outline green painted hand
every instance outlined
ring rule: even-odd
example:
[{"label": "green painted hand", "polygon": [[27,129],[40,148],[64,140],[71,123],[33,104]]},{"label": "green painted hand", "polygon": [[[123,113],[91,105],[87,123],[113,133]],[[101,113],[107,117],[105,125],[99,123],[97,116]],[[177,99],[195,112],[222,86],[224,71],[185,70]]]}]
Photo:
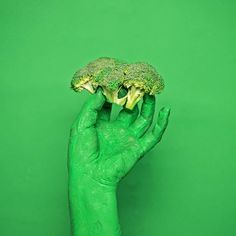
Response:
[{"label": "green painted hand", "polygon": [[[145,95],[140,114],[137,106],[132,110],[122,109],[114,121],[110,121],[111,104],[106,102],[101,90],[91,97],[83,107],[78,117],[72,126],[70,139],[69,152],[69,179],[70,201],[73,231],[75,236],[84,235],[120,235],[116,214],[116,200],[114,195],[117,184],[130,170],[140,158],[159,142],[167,126],[170,110],[166,108],[160,110],[157,121],[153,129],[149,130],[152,123],[155,110],[155,96]],[[106,200],[105,206],[108,208],[105,215],[100,215],[91,209],[93,204],[103,209],[103,204],[105,198]],[[81,215],[95,215],[91,221],[94,221],[91,227],[90,222],[84,222]],[[110,222],[112,217],[115,219],[113,223],[113,229],[108,226],[106,230],[106,225]],[[74,210],[79,204],[82,210],[79,213]],[[113,205],[110,210],[106,203],[110,201]],[[79,201],[80,198],[87,199],[87,203]],[[75,221],[83,221],[83,225]],[[89,224],[89,232],[85,230]]]},{"label": "green painted hand", "polygon": [[169,109],[162,109],[159,114],[157,122],[153,130],[149,132],[146,132],[152,123],[155,107],[155,96],[145,96],[140,116],[137,105],[133,110],[122,109],[115,121],[110,121],[111,104],[106,102],[104,97],[100,91],[86,103],[72,127],[70,149],[70,154],[73,158],[73,166],[75,162],[79,172],[86,174],[101,184],[113,185],[117,184],[122,177],[126,175],[129,171],[139,159],[159,142],[167,126],[169,113]]}]

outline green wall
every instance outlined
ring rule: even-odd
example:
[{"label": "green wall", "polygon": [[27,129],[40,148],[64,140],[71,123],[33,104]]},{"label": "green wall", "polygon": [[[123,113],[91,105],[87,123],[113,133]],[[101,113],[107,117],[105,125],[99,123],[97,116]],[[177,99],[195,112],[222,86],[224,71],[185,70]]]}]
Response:
[{"label": "green wall", "polygon": [[236,126],[235,62],[236,58],[236,2],[232,0],[167,1],[161,0],[97,0],[59,1],[53,0],[15,1],[0,0],[0,66],[1,70],[0,85],[0,131],[0,236],[70,236],[67,200],[67,145],[70,125],[88,96],[86,93],[77,94],[69,89],[70,80],[74,72],[82,65],[101,56],[117,57],[131,62],[143,60],[155,65],[166,80],[166,88],[163,94],[158,97],[157,109],[164,105],[170,105],[172,112],[169,127],[161,143],[144,158],[120,184],[118,195],[121,224],[124,236],[236,236],[236,185],[236,150],[235,146]]}]

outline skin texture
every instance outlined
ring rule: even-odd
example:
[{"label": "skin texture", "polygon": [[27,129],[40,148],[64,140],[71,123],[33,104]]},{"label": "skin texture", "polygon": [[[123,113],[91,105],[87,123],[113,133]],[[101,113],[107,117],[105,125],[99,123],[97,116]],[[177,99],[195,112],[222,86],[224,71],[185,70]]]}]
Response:
[{"label": "skin texture", "polygon": [[116,195],[117,184],[131,169],[140,158],[151,149],[160,141],[167,126],[170,109],[163,107],[160,111],[154,128],[150,130],[155,110],[155,96],[145,95],[143,104],[140,113],[137,106],[132,110],[124,109],[120,111],[117,117],[114,121],[110,121],[111,104],[106,102],[106,99],[100,90],[92,96],[84,105],[81,111],[72,126],[70,135],[68,167],[69,169],[69,197],[72,232],[72,236],[117,236],[121,234],[118,218]]}]

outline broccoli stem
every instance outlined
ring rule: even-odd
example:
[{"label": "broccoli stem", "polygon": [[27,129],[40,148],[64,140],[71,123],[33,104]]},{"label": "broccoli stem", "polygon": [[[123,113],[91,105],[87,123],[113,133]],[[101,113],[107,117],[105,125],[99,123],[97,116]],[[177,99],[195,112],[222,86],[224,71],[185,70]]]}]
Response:
[{"label": "broccoli stem", "polygon": [[127,96],[127,101],[125,105],[125,107],[131,110],[133,109],[135,105],[139,102],[144,95],[145,94],[144,90],[139,88],[135,88],[133,85],[131,88],[129,88]]},{"label": "broccoli stem", "polygon": [[107,99],[109,101],[107,102],[115,103],[122,106],[126,103],[126,100],[127,96],[121,97],[123,98],[118,98],[119,88],[118,90],[114,90],[114,91],[109,89],[105,87],[102,87],[103,91],[103,93]]},{"label": "broccoli stem", "polygon": [[89,81],[85,83],[80,86],[83,87],[83,88],[88,90],[89,92],[93,94],[94,92],[95,94],[95,91],[92,85],[91,81]]},{"label": "broccoli stem", "polygon": [[79,80],[72,80],[71,87],[76,91],[81,91],[85,88],[86,89],[90,92],[93,93],[95,92],[93,88],[89,77],[85,77]]}]

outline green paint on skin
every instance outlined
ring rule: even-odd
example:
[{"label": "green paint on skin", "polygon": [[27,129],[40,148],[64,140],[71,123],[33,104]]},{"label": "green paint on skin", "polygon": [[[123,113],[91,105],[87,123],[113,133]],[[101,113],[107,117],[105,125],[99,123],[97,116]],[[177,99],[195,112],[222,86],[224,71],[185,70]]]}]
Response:
[{"label": "green paint on skin", "polygon": [[111,105],[107,102],[100,88],[97,93],[91,96],[89,100],[84,105],[81,111],[72,126],[71,130],[68,155],[69,185],[69,192],[70,212],[73,236],[90,236],[94,235],[99,236],[120,236],[121,232],[118,219],[116,193],[118,182],[132,169],[136,162],[159,142],[167,126],[170,112],[169,108],[163,108],[159,113],[156,124],[153,129],[150,129],[155,111],[155,96],[145,95],[140,115],[137,104],[133,110],[123,109],[114,121],[110,121]]}]

